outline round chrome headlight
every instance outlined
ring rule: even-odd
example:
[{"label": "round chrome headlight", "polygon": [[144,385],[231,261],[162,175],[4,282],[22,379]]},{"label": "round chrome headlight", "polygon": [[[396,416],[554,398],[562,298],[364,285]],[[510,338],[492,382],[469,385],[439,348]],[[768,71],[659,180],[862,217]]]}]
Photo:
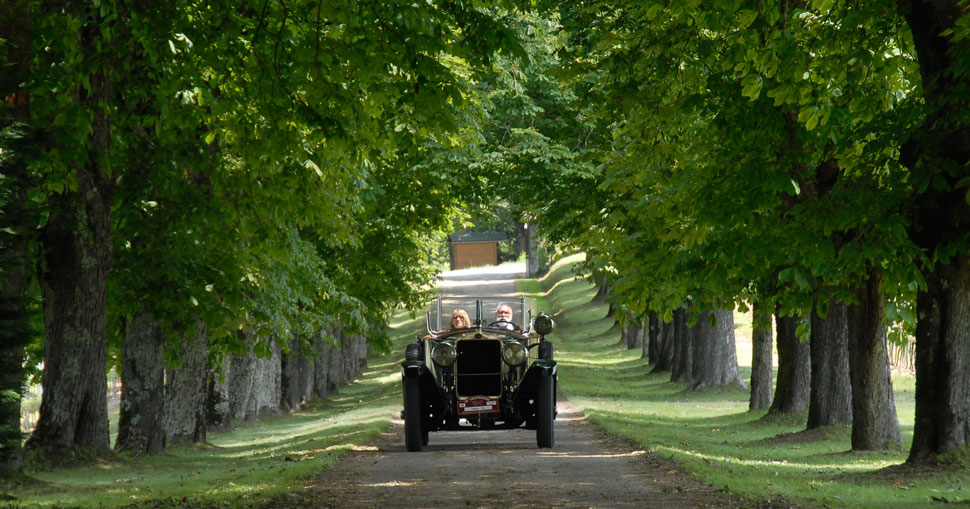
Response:
[{"label": "round chrome headlight", "polygon": [[540,313],[533,321],[533,327],[536,332],[541,335],[545,335],[550,333],[553,329],[555,324],[552,318],[548,315],[544,313]]},{"label": "round chrome headlight", "polygon": [[505,343],[502,349],[503,360],[509,365],[514,367],[524,364],[528,359],[528,349],[520,343],[514,341],[510,341]]},{"label": "round chrome headlight", "polygon": [[456,361],[456,350],[454,346],[448,343],[441,342],[433,347],[431,356],[433,361],[437,364],[443,367],[449,366]]}]

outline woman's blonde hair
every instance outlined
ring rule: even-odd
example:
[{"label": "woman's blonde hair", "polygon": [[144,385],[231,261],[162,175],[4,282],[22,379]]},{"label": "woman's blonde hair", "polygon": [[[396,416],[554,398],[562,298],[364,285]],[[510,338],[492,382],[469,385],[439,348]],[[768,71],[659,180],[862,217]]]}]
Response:
[{"label": "woman's blonde hair", "polygon": [[453,311],[450,322],[449,323],[449,327],[453,329],[457,327],[454,326],[454,319],[458,316],[462,316],[464,323],[464,327],[471,327],[470,319],[467,313],[464,309],[458,308]]}]

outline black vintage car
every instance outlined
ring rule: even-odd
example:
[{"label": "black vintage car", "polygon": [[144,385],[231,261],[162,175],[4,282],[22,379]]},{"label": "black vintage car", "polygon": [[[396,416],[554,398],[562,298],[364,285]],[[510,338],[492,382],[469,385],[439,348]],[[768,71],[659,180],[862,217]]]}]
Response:
[{"label": "black vintage car", "polygon": [[[429,441],[429,432],[445,430],[476,430],[494,428],[518,428],[535,429],[538,448],[548,448],[554,445],[554,420],[556,416],[556,363],[553,359],[553,346],[545,337],[555,327],[552,318],[543,313],[533,319],[531,309],[524,329],[508,330],[507,323],[486,321],[482,316],[482,299],[476,300],[476,311],[470,327],[451,330],[440,330],[441,302],[439,298],[437,305],[437,327],[432,327],[431,311],[427,316],[427,335],[417,337],[417,342],[407,345],[402,369],[406,449],[419,452]],[[526,316],[524,302],[522,298],[519,317]]]}]

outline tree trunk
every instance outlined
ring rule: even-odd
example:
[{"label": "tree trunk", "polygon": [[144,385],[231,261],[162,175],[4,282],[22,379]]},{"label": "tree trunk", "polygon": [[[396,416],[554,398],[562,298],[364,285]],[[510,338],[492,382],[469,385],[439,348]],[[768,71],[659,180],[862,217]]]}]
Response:
[{"label": "tree trunk", "polygon": [[[108,203],[100,198],[85,171],[78,171],[80,191],[59,197],[56,215],[42,234],[46,255],[46,270],[41,279],[45,305],[45,361],[42,402],[38,424],[29,444],[33,448],[55,451],[59,455],[77,447],[109,452],[107,417],[106,347],[105,338],[106,278],[111,256],[109,234]],[[82,200],[81,195],[93,198]]]},{"label": "tree trunk", "polygon": [[650,373],[656,373],[664,371],[671,371],[675,354],[676,343],[674,336],[675,329],[673,321],[666,323],[658,318],[658,335],[660,346],[660,353],[656,363]]},{"label": "tree trunk", "polygon": [[608,286],[606,277],[605,275],[598,278],[599,282],[597,288],[597,292],[592,299],[597,300],[595,299],[605,300],[610,294],[609,286]]},{"label": "tree trunk", "polygon": [[271,349],[272,355],[268,358],[254,357],[254,376],[252,380],[253,385],[250,392],[251,400],[247,406],[249,412],[246,419],[255,420],[268,416],[277,416],[282,414],[280,403],[282,399],[281,366],[281,352],[279,347],[274,344]]},{"label": "tree trunk", "polygon": [[518,260],[526,248],[526,224],[520,221],[515,221],[515,259]]},{"label": "tree trunk", "polygon": [[843,303],[831,302],[828,306],[827,316],[822,318],[814,307],[811,317],[811,333],[809,345],[811,360],[811,386],[807,429],[839,424],[849,424],[852,420],[852,394],[849,373],[849,330],[846,307]]},{"label": "tree trunk", "polygon": [[970,265],[966,256],[956,256],[946,265],[939,265],[934,273],[925,273],[927,289],[919,292],[917,298],[916,359],[916,405],[913,442],[908,462],[932,461],[939,455],[962,449],[970,445]]},{"label": "tree trunk", "polygon": [[340,331],[341,344],[340,355],[341,355],[342,377],[342,381],[352,381],[357,375],[357,362],[358,356],[356,351],[357,345],[355,337],[346,335],[345,329]]},{"label": "tree trunk", "polygon": [[964,448],[970,444],[970,297],[970,261],[961,247],[955,255],[946,254],[949,248],[961,246],[963,237],[970,227],[970,207],[966,202],[966,189],[960,182],[967,174],[962,170],[970,156],[970,129],[963,114],[968,110],[967,90],[970,84],[959,58],[967,54],[967,40],[946,35],[967,12],[966,4],[954,0],[934,2],[914,0],[899,0],[898,4],[912,34],[923,84],[925,117],[912,131],[912,138],[900,148],[900,160],[909,168],[915,187],[926,189],[913,201],[910,236],[928,256],[940,258],[936,266],[922,269],[927,287],[917,295],[916,360],[916,408],[913,440],[908,462],[934,461],[938,455]]},{"label": "tree trunk", "polygon": [[627,349],[643,349],[644,330],[642,320],[642,319],[631,314],[629,317],[629,321],[625,328],[627,329],[625,345]]},{"label": "tree trunk", "polygon": [[[41,234],[46,266],[40,280],[44,300],[45,360],[42,400],[38,424],[27,446],[44,456],[65,457],[75,448],[107,453],[111,450],[108,430],[106,364],[106,297],[107,275],[112,259],[110,225],[112,184],[103,171],[101,161],[109,154],[111,133],[108,112],[103,104],[112,104],[112,71],[107,62],[99,61],[90,77],[90,94],[77,99],[90,113],[92,121],[86,162],[73,165],[77,188],[50,198],[50,217]],[[80,44],[84,55],[96,53],[94,48],[103,43],[99,38],[101,15],[95,10],[81,30]]]},{"label": "tree trunk", "polygon": [[[30,321],[27,313],[26,288],[28,277],[28,256],[32,221],[28,210],[26,162],[20,156],[22,150],[19,143],[12,141],[2,147],[6,154],[0,154],[0,173],[5,177],[0,190],[0,222],[7,231],[0,231],[0,394],[8,394],[12,396],[0,399],[0,479],[12,479],[22,476],[23,470],[21,419],[21,401],[23,394],[24,373],[23,369],[24,349],[30,337]],[[0,74],[0,132],[12,129],[14,124],[26,122],[30,117],[28,96],[23,87],[30,70],[32,17],[29,0],[11,0],[0,3],[0,19],[9,20],[0,25],[0,39],[6,41],[4,47],[6,66]]]},{"label": "tree trunk", "polygon": [[684,383],[690,383],[693,379],[693,349],[692,328],[687,326],[687,311],[683,308],[679,308],[674,311],[673,322],[673,334],[675,347],[671,370],[671,382]]},{"label": "tree trunk", "polygon": [[225,432],[231,430],[231,415],[228,384],[226,383],[231,367],[231,360],[230,356],[225,356],[217,369],[208,369],[207,380],[206,407],[206,432],[212,431]]},{"label": "tree trunk", "polygon": [[607,310],[606,317],[614,317],[616,310],[615,305],[610,298],[611,292],[607,282],[607,279],[605,275],[601,275],[596,278],[598,281],[597,291],[592,300],[597,303],[607,303]]},{"label": "tree trunk", "polygon": [[649,364],[658,364],[662,349],[661,340],[661,323],[656,312],[651,311],[648,316],[647,323],[646,339],[644,343],[643,357],[647,359]]},{"label": "tree trunk", "polygon": [[802,412],[807,409],[810,397],[810,389],[811,363],[809,346],[808,342],[800,342],[796,332],[800,317],[776,317],[776,329],[778,360],[778,378],[774,400],[769,410],[769,414],[782,413],[795,413]]},{"label": "tree trunk", "polygon": [[230,369],[230,374],[227,378],[231,415],[233,419],[256,420],[265,415],[278,415],[282,413],[279,406],[282,399],[281,366],[280,348],[274,343],[270,346],[271,358],[262,358],[255,356],[253,340],[240,331],[243,342],[247,344],[247,354],[233,356]]},{"label": "tree trunk", "polygon": [[239,420],[253,418],[249,407],[255,371],[255,357],[252,353],[252,347],[249,334],[240,330],[237,335],[242,343],[247,345],[247,353],[239,355],[232,355],[229,362],[230,366],[228,374],[225,378],[229,398],[230,414],[231,418]]},{"label": "tree trunk", "polygon": [[169,371],[168,382],[166,388],[166,406],[165,425],[168,444],[173,445],[192,443],[205,444],[207,436],[206,419],[207,407],[206,398],[208,391],[207,377],[208,337],[206,325],[201,320],[197,320],[195,330],[182,335],[182,346],[178,353],[178,366]]},{"label": "tree trunk", "polygon": [[163,421],[165,405],[164,390],[164,340],[161,324],[147,311],[143,310],[127,320],[124,326],[121,369],[122,388],[117,437],[114,449],[118,451],[130,451],[138,455],[145,453],[158,454],[165,450],[165,432]]},{"label": "tree trunk", "polygon": [[281,380],[282,400],[281,404],[284,409],[291,412],[300,410],[304,404],[308,402],[308,397],[310,392],[311,379],[313,372],[313,366],[309,358],[302,354],[301,338],[297,334],[289,343],[288,350],[282,357]]},{"label": "tree trunk", "polygon": [[535,277],[539,271],[538,262],[539,264],[536,234],[537,227],[537,223],[535,221],[525,224],[526,254],[526,264],[527,272],[526,277]]},{"label": "tree trunk", "polygon": [[335,341],[339,343],[333,344],[328,357],[329,362],[327,370],[327,382],[328,394],[337,394],[344,379],[341,358],[342,360],[341,348],[339,344],[341,331],[338,327],[332,333]]},{"label": "tree trunk", "polygon": [[[713,312],[707,311],[703,312],[700,319],[695,327],[694,356],[694,382],[691,389],[695,390],[732,385],[747,389],[747,386],[742,379],[738,368],[733,316],[732,310],[719,309]],[[715,324],[711,325],[710,318],[713,313]]]},{"label": "tree trunk", "polygon": [[892,386],[887,344],[887,331],[883,319],[883,297],[880,291],[881,278],[875,271],[871,271],[865,285],[857,291],[858,303],[848,307],[849,352],[852,398],[852,450],[884,450],[892,444],[898,446],[901,440]]},{"label": "tree trunk", "polygon": [[314,346],[316,354],[314,360],[313,395],[317,398],[324,400],[328,398],[331,393],[328,381],[329,377],[328,373],[331,353],[333,346],[322,334],[318,333],[314,339]]},{"label": "tree trunk", "polygon": [[357,350],[358,354],[358,368],[357,377],[362,376],[368,364],[369,347],[367,341],[367,336],[363,335],[358,335],[359,346]]},{"label": "tree trunk", "polygon": [[773,360],[772,356],[773,348],[771,321],[771,315],[765,313],[761,305],[755,302],[752,307],[752,341],[753,345],[752,358],[751,391],[749,405],[749,411],[767,408],[772,404],[773,382]]}]

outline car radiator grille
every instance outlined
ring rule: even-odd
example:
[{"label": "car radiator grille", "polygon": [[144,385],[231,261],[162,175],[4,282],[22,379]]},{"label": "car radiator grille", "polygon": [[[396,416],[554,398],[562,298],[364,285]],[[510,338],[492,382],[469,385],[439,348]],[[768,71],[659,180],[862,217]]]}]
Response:
[{"label": "car radiator grille", "polygon": [[459,396],[473,396],[477,395],[494,396],[501,396],[502,384],[502,367],[501,342],[496,340],[466,340],[457,342],[456,381],[456,388]]}]

